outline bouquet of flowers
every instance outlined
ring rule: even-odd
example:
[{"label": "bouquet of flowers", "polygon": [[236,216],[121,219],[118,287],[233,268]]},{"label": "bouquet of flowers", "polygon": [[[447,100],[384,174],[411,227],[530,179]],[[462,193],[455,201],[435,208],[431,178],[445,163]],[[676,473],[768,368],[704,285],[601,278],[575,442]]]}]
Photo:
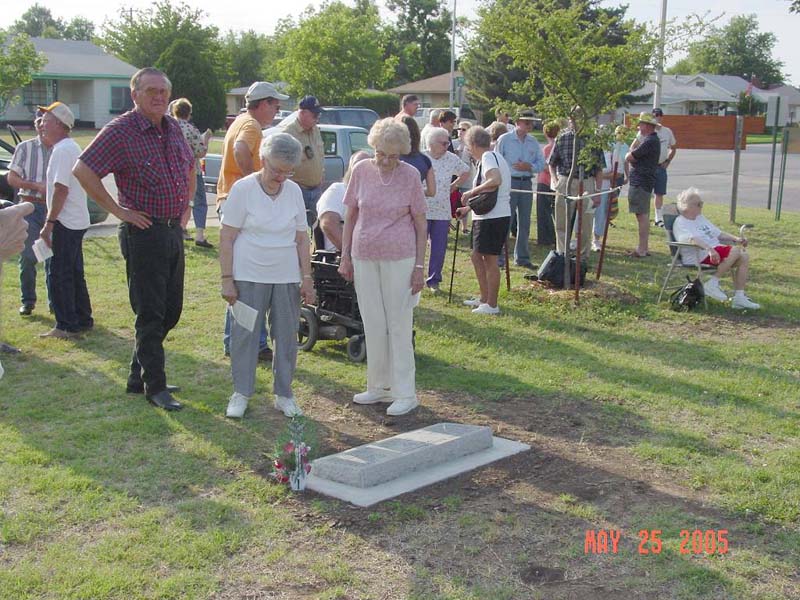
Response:
[{"label": "bouquet of flowers", "polygon": [[291,417],[286,430],[278,439],[272,457],[273,475],[279,483],[290,483],[291,489],[298,491],[305,489],[306,477],[311,470],[311,456],[312,446],[307,443],[311,432],[304,417]]}]

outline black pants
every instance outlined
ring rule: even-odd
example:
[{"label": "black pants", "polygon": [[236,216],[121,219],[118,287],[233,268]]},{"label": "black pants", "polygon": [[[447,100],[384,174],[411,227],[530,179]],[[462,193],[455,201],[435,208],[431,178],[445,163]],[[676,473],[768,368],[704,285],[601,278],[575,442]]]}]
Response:
[{"label": "black pants", "polygon": [[556,242],[554,224],[554,197],[553,192],[547,184],[537,183],[537,192],[546,192],[541,194],[537,193],[536,200],[537,242],[538,245],[554,246]]},{"label": "black pants", "polygon": [[122,255],[125,259],[130,303],[135,315],[135,343],[127,384],[144,383],[146,394],[155,394],[166,389],[165,362],[163,344],[166,335],[179,321],[182,310],[184,279],[184,248],[180,224],[169,225],[155,222],[148,228],[143,230],[124,222],[119,229],[119,238]]},{"label": "black pants", "polygon": [[91,304],[85,279],[82,249],[82,241],[86,230],[71,230],[56,220],[52,233],[52,244],[53,256],[49,262],[48,268],[51,298],[56,320],[56,327],[64,331],[75,332],[92,327],[93,323]]}]

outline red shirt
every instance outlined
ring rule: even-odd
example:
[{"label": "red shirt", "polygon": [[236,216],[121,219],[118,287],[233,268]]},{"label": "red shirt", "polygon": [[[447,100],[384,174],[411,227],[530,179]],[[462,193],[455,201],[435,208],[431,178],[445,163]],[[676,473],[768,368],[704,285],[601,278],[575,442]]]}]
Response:
[{"label": "red shirt", "polygon": [[101,178],[113,172],[118,190],[118,203],[123,207],[141,211],[158,218],[178,218],[184,213],[189,201],[188,196],[189,174],[194,164],[194,156],[186,141],[176,120],[166,115],[162,120],[161,131],[136,110],[121,115],[106,125],[78,158]]}]

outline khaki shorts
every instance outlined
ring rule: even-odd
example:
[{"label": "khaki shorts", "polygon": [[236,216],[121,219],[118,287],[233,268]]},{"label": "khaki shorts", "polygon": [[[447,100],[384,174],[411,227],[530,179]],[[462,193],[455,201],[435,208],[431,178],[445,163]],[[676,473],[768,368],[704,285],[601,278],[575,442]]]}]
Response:
[{"label": "khaki shorts", "polygon": [[644,189],[636,186],[629,186],[628,194],[629,212],[636,214],[650,214],[650,203],[652,195],[652,192],[645,191]]}]

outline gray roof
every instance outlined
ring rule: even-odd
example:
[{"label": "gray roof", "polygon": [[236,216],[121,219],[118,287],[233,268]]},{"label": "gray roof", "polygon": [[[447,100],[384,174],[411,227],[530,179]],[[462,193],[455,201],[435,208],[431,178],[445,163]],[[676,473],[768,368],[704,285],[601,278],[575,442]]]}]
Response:
[{"label": "gray roof", "polygon": [[[687,82],[695,77],[664,75],[662,79],[662,105],[668,105],[686,101],[699,102],[731,102],[735,100],[729,95],[712,87],[699,87]],[[630,93],[634,96],[652,96],[655,85],[653,81],[649,81],[643,87]]]},{"label": "gray roof", "polygon": [[129,79],[138,69],[114,56],[88,41],[80,41],[40,38],[31,38],[36,50],[44,54],[47,60],[46,64],[36,75],[37,77],[88,78],[122,78]]}]

